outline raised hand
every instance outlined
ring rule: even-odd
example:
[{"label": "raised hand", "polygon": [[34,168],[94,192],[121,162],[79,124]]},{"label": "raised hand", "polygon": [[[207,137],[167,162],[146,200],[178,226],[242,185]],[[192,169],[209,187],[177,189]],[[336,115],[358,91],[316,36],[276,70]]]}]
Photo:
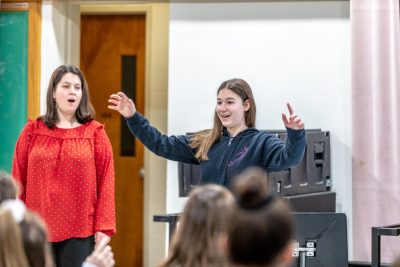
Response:
[{"label": "raised hand", "polygon": [[118,111],[120,114],[126,118],[131,117],[135,114],[136,110],[135,104],[134,104],[132,100],[127,97],[124,93],[120,92],[118,92],[118,93],[110,95],[108,102],[113,105],[108,105],[108,108],[114,110]]},{"label": "raised hand", "polygon": [[304,123],[300,117],[296,114],[295,114],[291,105],[289,104],[291,103],[287,103],[287,105],[289,112],[289,118],[287,118],[286,114],[282,113],[282,119],[286,128],[290,128],[295,130],[304,129]]}]

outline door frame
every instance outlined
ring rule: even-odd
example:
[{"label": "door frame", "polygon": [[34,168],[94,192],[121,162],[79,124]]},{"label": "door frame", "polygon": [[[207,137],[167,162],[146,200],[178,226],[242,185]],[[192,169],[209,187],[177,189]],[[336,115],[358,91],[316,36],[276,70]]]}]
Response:
[{"label": "door frame", "polygon": [[[166,132],[167,128],[167,115],[168,111],[167,107],[168,85],[168,55],[169,3],[129,4],[111,4],[109,3],[100,4],[96,3],[92,4],[88,2],[83,3],[79,2],[70,2],[67,6],[66,12],[69,19],[66,24],[66,40],[68,41],[66,45],[66,60],[72,64],[79,66],[80,58],[80,18],[81,14],[144,14],[146,17],[146,30],[145,89],[145,115],[151,122],[155,126],[162,132]],[[166,179],[167,173],[166,160],[160,158],[145,149],[144,158],[145,177],[144,180],[144,209],[143,236],[144,240],[143,249],[144,253],[143,258],[143,266],[156,266],[165,258],[166,250],[166,225],[161,223],[153,222],[153,215],[165,214],[166,210]]]}]

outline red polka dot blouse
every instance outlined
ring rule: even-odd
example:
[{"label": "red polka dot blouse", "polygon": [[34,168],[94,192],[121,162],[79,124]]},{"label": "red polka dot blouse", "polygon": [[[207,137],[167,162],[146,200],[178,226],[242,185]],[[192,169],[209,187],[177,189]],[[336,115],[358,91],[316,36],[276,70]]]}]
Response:
[{"label": "red polka dot blouse", "polygon": [[116,232],[115,223],[114,174],[114,164],[111,144],[107,136],[103,125],[93,120],[76,128],[68,129],[55,128],[50,130],[41,120],[35,120],[27,123],[19,137],[15,150],[12,169],[12,174],[20,185],[20,198],[26,203],[27,207],[39,213],[48,225],[50,242],[57,242],[71,238],[78,238],[87,237],[99,231],[111,236]]}]

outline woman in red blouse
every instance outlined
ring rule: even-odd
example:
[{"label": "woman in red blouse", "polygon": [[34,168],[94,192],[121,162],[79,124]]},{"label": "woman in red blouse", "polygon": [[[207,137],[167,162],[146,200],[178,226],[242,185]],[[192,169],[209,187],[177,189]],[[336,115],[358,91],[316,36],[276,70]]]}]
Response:
[{"label": "woman in red blouse", "polygon": [[60,267],[69,267],[80,266],[85,259],[93,250],[96,242],[115,234],[114,166],[112,148],[103,125],[94,120],[94,111],[89,99],[88,86],[81,71],[76,66],[61,65],[53,73],[48,86],[46,102],[47,106],[46,113],[42,116],[33,121],[29,121],[22,131],[17,142],[13,159],[12,174],[20,185],[20,198],[26,203],[27,207],[37,212],[44,218],[49,230],[49,240],[52,244],[56,265]]}]

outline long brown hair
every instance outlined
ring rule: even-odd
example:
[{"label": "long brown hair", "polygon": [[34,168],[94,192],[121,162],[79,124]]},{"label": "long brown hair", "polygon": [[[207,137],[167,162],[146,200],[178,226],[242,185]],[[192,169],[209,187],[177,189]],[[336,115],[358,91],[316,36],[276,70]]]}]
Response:
[{"label": "long brown hair", "polygon": [[180,218],[177,231],[174,235],[171,243],[169,255],[165,261],[161,265],[161,267],[170,267],[174,266],[185,267],[219,267],[224,266],[225,258],[218,243],[218,239],[227,229],[227,223],[234,201],[232,193],[222,186],[209,184],[200,186],[192,191],[189,195],[188,201]]},{"label": "long brown hair", "polygon": [[[39,215],[29,210],[22,211],[23,214],[20,221],[15,218],[13,212],[10,208],[0,205],[0,267],[8,267],[12,266],[25,267],[54,267],[50,245],[47,239],[47,227]],[[9,200],[12,201],[20,201],[18,200]]]},{"label": "long brown hair", "polygon": [[[221,122],[216,111],[215,111],[214,115],[214,119],[213,128],[209,130],[204,130],[197,133],[192,137],[190,143],[190,147],[196,150],[195,156],[198,160],[203,161],[208,160],[208,152],[210,148],[222,135],[222,131],[223,127]],[[253,95],[252,91],[248,83],[242,79],[235,78],[223,82],[219,87],[217,91],[217,95],[223,89],[228,89],[232,91],[236,94],[241,98],[243,102],[248,100],[250,104],[249,110],[245,112],[245,122],[247,127],[255,127],[256,111],[256,106]]]},{"label": "long brown hair", "polygon": [[83,124],[95,118],[95,112],[90,100],[88,86],[83,74],[80,69],[75,66],[71,65],[61,65],[54,70],[50,79],[47,91],[46,102],[46,113],[42,116],[38,117],[50,128],[54,128],[59,119],[58,116],[56,104],[54,99],[53,94],[58,84],[62,78],[65,74],[70,73],[77,75],[80,79],[81,83],[82,97],[79,105],[77,109],[75,114],[76,118],[79,123]]},{"label": "long brown hair", "polygon": [[266,172],[260,168],[252,167],[241,173],[234,181],[233,190],[237,200],[232,213],[232,218],[228,232],[228,252],[230,260],[232,264],[248,266],[275,266],[279,257],[285,250],[290,243],[294,232],[294,224],[287,203],[281,198],[272,196],[269,191]]},{"label": "long brown hair", "polygon": [[0,267],[17,266],[25,267],[29,267],[28,259],[27,258],[22,241],[22,235],[21,230],[18,224],[13,217],[11,211],[7,210],[2,211],[0,208],[0,263]]},{"label": "long brown hair", "polygon": [[22,235],[24,247],[26,254],[30,267],[48,267],[53,266],[53,261],[51,251],[50,244],[47,240],[47,228],[43,220],[38,215],[33,212],[27,211],[24,219],[20,224]]}]

